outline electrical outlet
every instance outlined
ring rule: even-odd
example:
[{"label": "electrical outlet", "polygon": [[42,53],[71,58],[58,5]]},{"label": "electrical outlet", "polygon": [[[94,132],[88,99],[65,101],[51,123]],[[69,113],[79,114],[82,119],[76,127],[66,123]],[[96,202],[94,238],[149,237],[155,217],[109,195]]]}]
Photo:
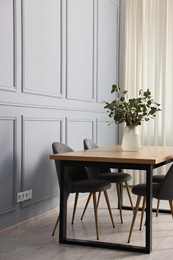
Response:
[{"label": "electrical outlet", "polygon": [[28,190],[21,192],[17,193],[17,203],[20,202],[25,201],[31,199],[32,199],[32,190]]}]

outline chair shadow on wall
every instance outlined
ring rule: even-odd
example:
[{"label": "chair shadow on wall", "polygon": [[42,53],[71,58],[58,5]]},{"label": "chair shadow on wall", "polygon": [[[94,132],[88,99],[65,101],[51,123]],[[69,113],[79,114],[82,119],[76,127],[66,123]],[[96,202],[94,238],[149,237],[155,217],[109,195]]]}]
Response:
[{"label": "chair shadow on wall", "polygon": [[[21,179],[22,189],[18,191],[28,190],[32,189],[32,200],[23,202],[27,204],[32,204],[43,201],[49,200],[49,199],[57,197],[59,194],[59,189],[57,181],[56,172],[54,168],[54,164],[53,163],[49,158],[51,151],[45,151],[44,153],[40,154],[37,158],[37,163],[36,160],[31,164],[29,166],[29,162],[24,162],[23,165],[21,175]],[[49,210],[51,206],[50,202],[47,208],[47,210]],[[39,212],[39,207],[38,210]]]},{"label": "chair shadow on wall", "polygon": [[[1,199],[0,208],[0,212],[4,212],[10,209],[11,208],[15,207],[16,202],[16,165],[15,160],[13,156],[9,156],[4,159],[5,160],[0,161],[0,181],[1,185],[0,192],[0,198],[2,198],[4,199]],[[8,197],[7,194],[7,189],[8,191]]]}]

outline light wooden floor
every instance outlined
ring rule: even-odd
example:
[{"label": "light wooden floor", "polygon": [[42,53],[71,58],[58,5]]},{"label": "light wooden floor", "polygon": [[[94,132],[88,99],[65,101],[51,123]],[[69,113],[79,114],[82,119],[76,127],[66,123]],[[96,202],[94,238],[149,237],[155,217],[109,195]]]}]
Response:
[{"label": "light wooden floor", "polygon": [[[172,215],[160,213],[158,219],[153,212],[153,252],[149,255],[105,249],[92,248],[88,247],[65,245],[60,245],[58,242],[58,229],[54,237],[50,236],[58,213],[58,208],[48,213],[9,229],[0,232],[0,260],[46,260],[50,259],[55,260],[70,260],[86,260],[91,259],[95,260],[116,259],[130,259],[135,260],[140,258],[140,260],[147,259],[153,260],[154,259],[173,259],[173,220],[171,216]],[[113,208],[113,214],[116,226],[115,228],[112,228],[107,209],[105,204],[103,195],[99,209],[99,228],[100,240],[105,241],[127,243],[127,239],[132,217],[132,211],[123,211],[124,224],[120,224],[119,212],[116,208],[116,194],[113,187],[109,194],[111,205]],[[83,208],[85,197],[82,197],[79,202],[74,225],[70,224],[72,208],[72,198],[68,204],[68,223],[68,236],[96,240],[92,204],[89,207],[83,221],[80,220],[81,213]],[[145,226],[142,231],[138,231],[139,223],[139,218],[138,218],[132,235],[131,244],[140,245],[144,245],[144,234]],[[165,204],[161,202],[162,207],[169,203]],[[125,203],[128,203],[125,197]],[[136,197],[134,197],[135,202]]]}]

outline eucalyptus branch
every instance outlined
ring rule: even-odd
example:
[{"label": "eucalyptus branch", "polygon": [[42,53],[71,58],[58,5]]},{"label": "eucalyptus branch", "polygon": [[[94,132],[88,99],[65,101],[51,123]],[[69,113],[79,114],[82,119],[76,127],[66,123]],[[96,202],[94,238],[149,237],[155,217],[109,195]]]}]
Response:
[{"label": "eucalyptus branch", "polygon": [[108,110],[109,116],[109,117],[114,119],[115,123],[120,124],[125,122],[127,126],[134,126],[141,125],[142,120],[143,121],[149,121],[150,119],[154,119],[156,116],[156,112],[161,111],[160,106],[160,104],[154,101],[151,95],[151,93],[149,89],[145,91],[141,90],[139,90],[139,97],[135,98],[128,99],[128,94],[127,90],[123,91],[121,91],[119,86],[113,84],[112,88],[111,93],[116,93],[116,98],[111,102],[105,102],[106,105],[103,107]]}]

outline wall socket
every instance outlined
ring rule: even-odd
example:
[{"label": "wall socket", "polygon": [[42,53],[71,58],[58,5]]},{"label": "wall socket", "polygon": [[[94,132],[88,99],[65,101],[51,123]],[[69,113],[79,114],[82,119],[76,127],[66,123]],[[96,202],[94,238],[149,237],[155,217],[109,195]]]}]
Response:
[{"label": "wall socket", "polygon": [[20,202],[25,201],[31,199],[32,199],[32,190],[28,190],[21,192],[17,193],[17,203]]}]

